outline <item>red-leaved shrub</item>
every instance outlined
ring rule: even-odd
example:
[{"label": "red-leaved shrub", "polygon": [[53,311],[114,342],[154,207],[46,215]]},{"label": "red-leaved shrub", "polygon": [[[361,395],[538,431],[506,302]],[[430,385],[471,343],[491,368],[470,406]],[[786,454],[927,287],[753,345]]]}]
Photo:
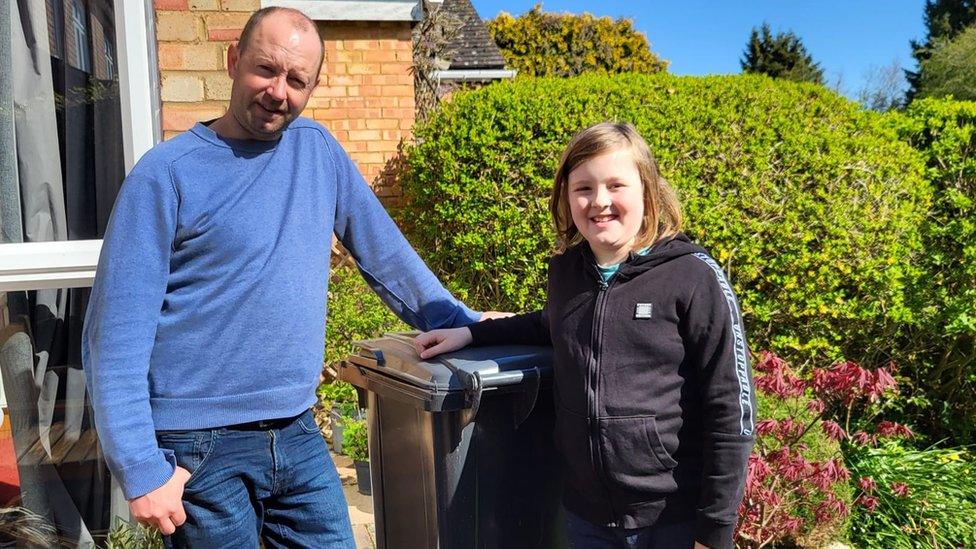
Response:
[{"label": "red-leaved shrub", "polygon": [[[911,429],[890,421],[875,422],[883,396],[898,389],[891,365],[871,371],[851,362],[838,363],[826,368],[815,368],[803,375],[796,372],[782,359],[768,351],[757,356],[755,367],[761,419],[756,425],[757,446],[749,461],[746,491],[740,510],[736,542],[739,547],[755,549],[779,543],[803,546],[820,545],[841,532],[852,505],[861,505],[870,510],[878,503],[872,494],[876,486],[872,478],[851,479],[841,451],[844,446],[876,445],[880,437],[912,437]],[[908,493],[908,486],[891,487],[898,493]]]}]

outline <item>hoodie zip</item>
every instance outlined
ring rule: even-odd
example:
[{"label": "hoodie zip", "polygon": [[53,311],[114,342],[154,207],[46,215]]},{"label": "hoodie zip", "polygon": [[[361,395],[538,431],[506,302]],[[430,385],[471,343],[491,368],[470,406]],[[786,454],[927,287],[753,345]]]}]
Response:
[{"label": "hoodie zip", "polygon": [[609,282],[604,281],[594,263],[594,270],[598,278],[599,288],[596,296],[591,333],[591,358],[587,381],[588,387],[587,396],[589,400],[588,404],[591,448],[591,459],[597,468],[597,474],[604,490],[611,514],[611,522],[609,526],[614,527],[617,523],[617,512],[607,482],[603,460],[603,451],[601,439],[599,435],[599,415],[598,411],[600,383],[600,360],[602,352],[602,332],[604,313],[609,295],[609,291],[616,277],[612,277]]}]

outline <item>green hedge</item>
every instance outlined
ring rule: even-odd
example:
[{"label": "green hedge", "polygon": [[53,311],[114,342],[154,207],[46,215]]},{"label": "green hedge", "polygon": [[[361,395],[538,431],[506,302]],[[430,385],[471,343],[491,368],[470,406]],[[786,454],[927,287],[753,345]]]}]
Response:
[{"label": "green hedge", "polygon": [[410,330],[410,327],[398,319],[385,305],[366,283],[355,267],[334,268],[331,274],[328,295],[328,308],[324,359],[327,364],[336,364],[347,356],[353,350],[353,341],[377,337],[386,332]]},{"label": "green hedge", "polygon": [[922,228],[924,251],[917,260],[925,275],[910,291],[913,306],[918,312],[918,320],[908,338],[902,344],[914,367],[911,372],[924,402],[928,431],[937,436],[953,436],[959,444],[976,442],[976,102],[926,99],[913,102],[901,119],[901,136],[924,155],[928,177],[935,189],[933,205]]},{"label": "green hedge", "polygon": [[920,249],[920,228],[931,198],[920,155],[898,139],[896,125],[821,87],[775,80],[761,76],[699,77],[632,75],[586,75],[574,78],[521,79],[454,96],[431,120],[415,129],[417,144],[407,151],[403,187],[406,203],[399,217],[410,238],[452,289],[476,307],[526,310],[543,302],[545,267],[553,243],[547,201],[559,155],[573,133],[594,122],[610,119],[634,122],[657,156],[663,174],[677,187],[686,217],[686,232],[709,249],[729,273],[742,302],[754,348],[770,348],[799,364],[814,356],[878,359],[889,354],[893,335],[914,313],[905,301],[905,288],[919,274],[912,260]]}]

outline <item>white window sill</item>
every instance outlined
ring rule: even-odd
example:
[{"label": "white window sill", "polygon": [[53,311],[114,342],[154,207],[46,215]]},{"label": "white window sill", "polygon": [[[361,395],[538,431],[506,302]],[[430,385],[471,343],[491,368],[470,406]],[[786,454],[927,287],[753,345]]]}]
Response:
[{"label": "white window sill", "polygon": [[0,244],[0,292],[77,287],[90,287],[93,283],[102,241],[97,240]]}]

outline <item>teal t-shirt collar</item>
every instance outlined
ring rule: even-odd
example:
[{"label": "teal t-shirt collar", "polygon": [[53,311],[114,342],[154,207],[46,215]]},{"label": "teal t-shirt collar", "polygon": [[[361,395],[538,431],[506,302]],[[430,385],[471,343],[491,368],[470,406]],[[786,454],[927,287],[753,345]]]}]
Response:
[{"label": "teal t-shirt collar", "polygon": [[[609,265],[597,265],[597,268],[604,283],[608,283],[618,271],[622,263],[623,262]],[[646,247],[637,251],[636,254],[642,256],[647,255],[651,247]]]}]

